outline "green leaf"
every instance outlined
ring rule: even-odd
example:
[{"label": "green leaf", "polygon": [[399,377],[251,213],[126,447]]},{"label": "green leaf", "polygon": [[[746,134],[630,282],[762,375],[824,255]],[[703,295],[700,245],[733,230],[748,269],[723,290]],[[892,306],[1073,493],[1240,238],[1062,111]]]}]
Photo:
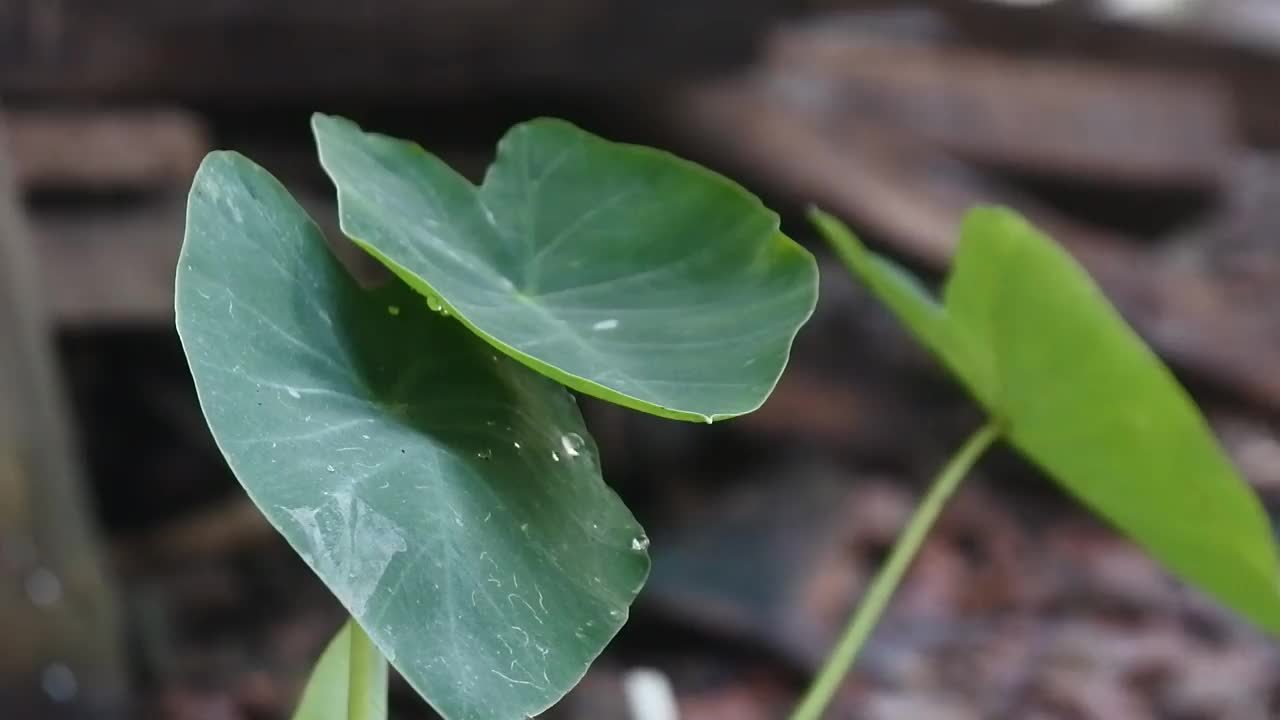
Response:
[{"label": "green leaf", "polygon": [[416,144],[370,133],[343,119],[316,114],[313,124],[322,163],[337,187],[342,230],[386,266],[503,353],[580,392],[667,418],[709,422],[750,412],[763,404],[784,369],[793,337],[812,312],[817,298],[817,269],[813,256],[779,232],[779,218],[742,188],[708,170],[653,149],[605,141],[562,121],[542,119],[515,126],[499,144],[496,158],[479,189]]},{"label": "green leaf", "polygon": [[1091,508],[1133,538],[1176,574],[1194,583],[1269,631],[1280,632],[1280,569],[1272,528],[1256,496],[1234,469],[1192,400],[1165,366],[1120,317],[1086,273],[1066,252],[1010,211],[982,207],[967,215],[941,307],[899,269],[871,253],[836,219],[815,211],[815,222],[860,279],[954,372],[985,408],[1002,422],[1008,440]]},{"label": "green leaf", "polygon": [[227,461],[258,507],[325,582],[390,662],[447,719],[523,718],[549,706],[571,688],[623,623],[649,568],[644,532],[600,475],[596,452],[572,396],[562,387],[495,352],[454,321],[429,311],[421,297],[397,281],[373,292],[360,289],[331,255],[319,230],[278,182],[260,168],[236,154],[216,153],[205,160],[194,182],[177,281],[177,324],[209,426]]},{"label": "green leaf", "polygon": [[348,620],[327,647],[313,671],[304,691],[293,720],[385,720],[387,713],[388,672],[386,661],[354,620]]}]

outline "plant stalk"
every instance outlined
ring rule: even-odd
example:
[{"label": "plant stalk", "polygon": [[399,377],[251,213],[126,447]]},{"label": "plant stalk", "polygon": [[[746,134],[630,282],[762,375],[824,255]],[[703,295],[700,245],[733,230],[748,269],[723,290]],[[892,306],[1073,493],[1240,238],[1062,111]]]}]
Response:
[{"label": "plant stalk", "polygon": [[975,432],[949,461],[933,481],[927,494],[915,511],[893,547],[884,565],[874,578],[839,641],[800,703],[791,715],[789,720],[818,720],[829,704],[920,548],[926,536],[946,502],[975,463],[1000,435],[999,426],[993,420]]},{"label": "plant stalk", "polygon": [[347,719],[352,720],[369,720],[377,715],[371,715],[371,708],[375,708],[375,703],[385,703],[384,699],[377,697],[378,692],[384,695],[388,692],[387,687],[376,687],[376,682],[371,681],[371,676],[385,677],[385,673],[370,673],[365,670],[374,664],[385,662],[380,652],[373,644],[359,624],[354,619],[350,619],[350,668],[357,670],[349,674],[348,706]]}]

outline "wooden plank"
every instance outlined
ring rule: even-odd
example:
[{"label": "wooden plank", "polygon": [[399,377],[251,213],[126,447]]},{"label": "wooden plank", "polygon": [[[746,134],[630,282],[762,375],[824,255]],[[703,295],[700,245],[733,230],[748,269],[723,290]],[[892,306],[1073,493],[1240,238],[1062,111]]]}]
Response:
[{"label": "wooden plank", "polygon": [[[185,193],[168,193],[148,202],[75,212],[43,211],[32,213],[31,226],[38,258],[43,298],[56,324],[65,328],[120,325],[172,324],[174,300],[174,278],[185,225]],[[343,237],[336,226],[336,209],[332,200],[316,193],[293,189],[294,194],[334,241]],[[354,262],[364,254],[349,252],[350,242],[337,249],[344,261]]]},{"label": "wooden plank", "polygon": [[1280,335],[1272,331],[1269,313],[1241,313],[1228,286],[1194,267],[1149,250],[1129,238],[1074,221],[1001,185],[915,141],[912,136],[868,128],[865,132],[833,131],[818,115],[791,107],[771,89],[747,81],[704,86],[691,91],[678,105],[676,125],[687,129],[703,147],[716,148],[778,193],[803,203],[813,202],[853,221],[858,229],[891,244],[896,251],[941,270],[948,264],[961,214],[974,205],[993,202],[1014,206],[1063,244],[1088,269],[1137,330],[1170,361],[1253,403],[1280,410]]},{"label": "wooden plank", "polygon": [[43,298],[57,324],[67,328],[120,324],[170,324],[173,314],[173,283],[184,227],[185,209],[180,198],[176,197],[143,207],[35,215],[32,222],[45,294]]},{"label": "wooden plank", "polygon": [[40,289],[19,206],[3,129],[0,125],[0,579],[0,611],[7,628],[0,657],[0,704],[7,716],[54,718],[123,716],[125,697],[125,658],[118,633],[115,598],[92,525],[67,420]]},{"label": "wooden plank", "polygon": [[1082,60],[1038,59],[971,49],[860,38],[851,34],[797,28],[775,32],[769,62],[771,82],[803,90],[810,101],[822,104],[825,122],[850,122],[859,132],[871,127],[907,132],[963,157],[1026,171],[1155,186],[1215,186],[1237,145],[1231,97],[1222,83],[1200,72],[1140,69]]},{"label": "wooden plank", "polygon": [[169,109],[147,110],[92,110],[10,109],[4,119],[9,131],[18,185],[26,190],[67,189],[113,192],[162,188],[166,189],[187,184],[204,156],[212,147],[204,124],[191,113]]},{"label": "wooden plank", "polygon": [[1280,54],[1275,48],[1242,41],[1238,35],[1208,32],[1193,24],[1179,29],[1156,25],[1144,27],[1108,19],[1083,11],[1090,5],[1056,8],[1067,3],[1055,3],[1043,8],[1014,8],[999,3],[964,0],[926,0],[927,4],[942,11],[948,24],[967,45],[1037,57],[1054,58],[1073,57],[1130,66],[1209,74],[1223,82],[1231,94],[1236,116],[1249,141],[1280,146],[1280,112],[1272,93],[1280,66]]},{"label": "wooden plank", "polygon": [[368,0],[357,4],[340,0],[215,0],[197,4],[150,0],[0,0],[0,19],[8,18],[0,75],[0,93],[45,96],[213,98],[255,98],[275,102],[358,96],[405,100],[445,94],[589,87],[597,92],[620,93],[669,80],[670,76],[740,63],[749,55],[767,22],[785,6],[784,0],[742,0],[729,6],[714,0],[691,0],[670,4],[637,3],[626,0]]}]

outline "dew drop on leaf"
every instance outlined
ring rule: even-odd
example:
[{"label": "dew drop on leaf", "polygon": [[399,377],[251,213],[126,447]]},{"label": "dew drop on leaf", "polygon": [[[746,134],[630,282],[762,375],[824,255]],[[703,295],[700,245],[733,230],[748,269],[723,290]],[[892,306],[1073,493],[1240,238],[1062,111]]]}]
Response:
[{"label": "dew drop on leaf", "polygon": [[567,456],[571,458],[579,456],[585,446],[585,442],[581,436],[575,433],[569,433],[561,436],[561,444]]}]

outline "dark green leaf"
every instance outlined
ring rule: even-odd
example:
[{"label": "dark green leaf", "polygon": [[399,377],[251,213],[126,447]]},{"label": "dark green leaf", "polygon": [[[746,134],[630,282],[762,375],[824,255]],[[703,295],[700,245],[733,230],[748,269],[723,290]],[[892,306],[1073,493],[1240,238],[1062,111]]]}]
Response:
[{"label": "dark green leaf", "polygon": [[497,158],[479,189],[415,144],[361,131],[350,121],[317,114],[313,124],[323,164],[337,187],[343,230],[390,269],[499,350],[574,389],[622,405],[674,419],[708,421],[749,413],[765,401],[783,370],[793,337],[812,312],[817,295],[817,270],[812,256],[779,232],[778,217],[740,187],[704,169],[657,150],[605,141],[562,121],[537,120],[514,127],[499,144]]},{"label": "dark green leaf", "polygon": [[817,212],[814,219],[852,269],[959,378],[987,410],[1003,422],[1008,440],[1102,516],[1132,537],[1174,572],[1199,586],[1270,631],[1280,632],[1280,570],[1272,529],[1257,498],[1234,469],[1190,397],[1163,364],[1118,315],[1083,269],[1064,251],[1010,211],[983,208],[967,215],[941,307],[893,265],[871,253],[834,219]]},{"label": "dark green leaf", "polygon": [[523,718],[550,705],[574,684],[624,621],[648,570],[647,541],[631,514],[601,479],[595,451],[573,400],[564,388],[495,352],[459,324],[428,310],[421,297],[397,281],[373,292],[360,289],[330,254],[317,227],[274,179],[243,157],[218,152],[204,162],[194,184],[177,281],[177,323],[206,417],[225,458],[257,505],[339,598],[390,662],[447,719]]}]

